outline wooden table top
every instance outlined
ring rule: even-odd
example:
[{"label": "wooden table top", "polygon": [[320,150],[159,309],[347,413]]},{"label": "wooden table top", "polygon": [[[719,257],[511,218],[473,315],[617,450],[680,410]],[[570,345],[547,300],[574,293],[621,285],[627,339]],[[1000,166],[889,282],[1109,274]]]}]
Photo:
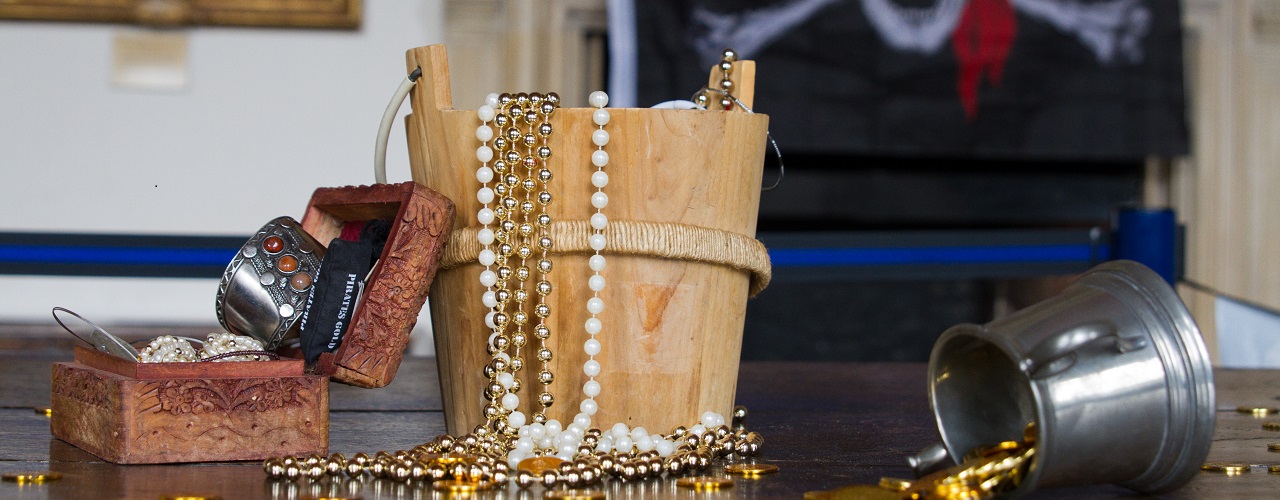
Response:
[{"label": "wooden table top", "polygon": [[[738,403],[749,408],[748,427],[767,438],[760,460],[780,466],[780,472],[757,480],[737,479],[733,489],[698,495],[707,498],[800,498],[807,491],[830,489],[851,484],[876,484],[882,476],[911,477],[904,458],[937,440],[936,428],[927,402],[924,364],[743,362],[739,374]],[[378,479],[358,483],[267,480],[258,462],[175,465],[113,465],[50,436],[48,417],[33,410],[50,404],[50,362],[70,359],[70,353],[0,350],[0,464],[0,473],[49,469],[63,473],[62,480],[40,485],[0,484],[0,498],[111,498],[152,499],[181,495],[219,496],[226,499],[255,498],[313,498],[328,495],[358,496],[367,499],[400,497],[425,498],[440,496],[428,489]],[[408,358],[391,386],[376,391],[331,384],[330,451],[347,454],[411,448],[445,431],[434,358]],[[1267,451],[1267,443],[1280,442],[1280,432],[1263,431],[1261,422],[1280,421],[1280,417],[1256,418],[1233,411],[1238,405],[1280,406],[1280,370],[1217,370],[1218,404],[1217,427],[1210,460],[1265,464],[1280,463],[1280,454]],[[1270,475],[1263,466],[1239,477],[1203,471],[1171,498],[1224,498],[1273,497],[1280,488],[1280,475]],[[676,489],[673,482],[627,483],[615,481],[604,487],[611,498],[694,497],[692,492]],[[1036,492],[1032,498],[1113,498],[1134,496],[1132,491],[1106,485]],[[496,498],[542,498],[538,487],[483,495]]]}]

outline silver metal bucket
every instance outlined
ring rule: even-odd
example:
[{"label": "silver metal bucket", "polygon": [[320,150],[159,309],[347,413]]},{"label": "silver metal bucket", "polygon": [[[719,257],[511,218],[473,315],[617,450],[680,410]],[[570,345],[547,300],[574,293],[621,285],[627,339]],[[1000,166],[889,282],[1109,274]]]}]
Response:
[{"label": "silver metal bucket", "polygon": [[[1021,441],[1027,424],[1037,423],[1036,456],[1016,494],[1047,487],[1115,483],[1147,494],[1168,491],[1183,485],[1198,471],[1209,450],[1214,427],[1214,390],[1210,361],[1196,325],[1175,292],[1156,273],[1133,261],[1112,261],[1088,271],[1060,295],[985,325],[961,324],[945,331],[934,346],[929,364],[930,400],[948,456],[961,457],[974,448],[1006,441]],[[921,468],[945,458],[937,447],[911,458],[913,467]]]}]

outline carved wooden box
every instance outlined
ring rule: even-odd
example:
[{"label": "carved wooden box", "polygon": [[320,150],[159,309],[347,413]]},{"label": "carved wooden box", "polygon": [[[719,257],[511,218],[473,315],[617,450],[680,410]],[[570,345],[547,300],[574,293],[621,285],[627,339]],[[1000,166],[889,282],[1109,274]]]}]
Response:
[{"label": "carved wooden box", "polygon": [[452,227],[454,215],[454,204],[442,195],[411,181],[404,183],[317,189],[313,194],[302,221],[302,227],[318,241],[326,245],[341,233],[346,222],[391,219],[392,223],[386,245],[367,282],[365,292],[353,314],[353,321],[336,352],[321,354],[312,370],[331,375],[335,381],[367,388],[383,387],[391,382],[400,364],[410,336],[437,270],[440,256]]},{"label": "carved wooden box", "polygon": [[347,222],[391,219],[391,225],[386,244],[367,281],[365,291],[352,316],[352,322],[336,352],[322,354],[312,366],[306,367],[298,349],[281,348],[278,352],[285,357],[278,361],[202,363],[135,363],[87,348],[77,346],[73,363],[54,363],[51,426],[53,435],[108,461],[127,464],[255,460],[287,454],[328,453],[328,379],[363,387],[382,387],[392,382],[437,269],[440,255],[452,228],[454,208],[450,199],[410,181],[399,184],[316,189],[301,222],[305,230],[325,245],[339,235]]},{"label": "carved wooden box", "polygon": [[51,432],[55,436],[113,463],[129,464],[253,460],[284,454],[326,453],[328,448],[328,380],[325,376],[305,374],[302,360],[287,359],[275,361],[206,363],[134,363],[77,345],[74,362],[53,364]]}]

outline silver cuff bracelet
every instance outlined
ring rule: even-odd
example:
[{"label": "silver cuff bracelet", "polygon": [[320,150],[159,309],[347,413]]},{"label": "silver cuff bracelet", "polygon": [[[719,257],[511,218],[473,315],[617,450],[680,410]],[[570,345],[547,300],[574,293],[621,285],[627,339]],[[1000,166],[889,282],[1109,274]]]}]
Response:
[{"label": "silver cuff bracelet", "polygon": [[233,334],[250,336],[261,341],[267,350],[274,350],[287,338],[297,331],[295,327],[301,317],[324,255],[324,247],[302,229],[301,225],[291,217],[284,216],[273,220],[265,225],[246,242],[227,267],[221,279],[216,300],[217,317],[222,327]]}]

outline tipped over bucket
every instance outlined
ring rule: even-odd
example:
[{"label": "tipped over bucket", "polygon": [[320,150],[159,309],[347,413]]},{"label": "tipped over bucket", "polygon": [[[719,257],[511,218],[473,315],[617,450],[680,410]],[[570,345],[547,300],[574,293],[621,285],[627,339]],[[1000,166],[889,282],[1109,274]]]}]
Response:
[{"label": "tipped over bucket", "polygon": [[961,324],[945,331],[934,346],[929,363],[930,401],[947,454],[953,458],[996,443],[1022,440],[1028,424],[1036,424],[1034,460],[1015,491],[1020,494],[1047,487],[1114,483],[1150,495],[1175,489],[1193,478],[1209,452],[1214,426],[1214,390],[1210,361],[1199,331],[1182,302],[1160,275],[1133,261],[1112,261],[1093,268],[1057,296],[985,325]]}]

